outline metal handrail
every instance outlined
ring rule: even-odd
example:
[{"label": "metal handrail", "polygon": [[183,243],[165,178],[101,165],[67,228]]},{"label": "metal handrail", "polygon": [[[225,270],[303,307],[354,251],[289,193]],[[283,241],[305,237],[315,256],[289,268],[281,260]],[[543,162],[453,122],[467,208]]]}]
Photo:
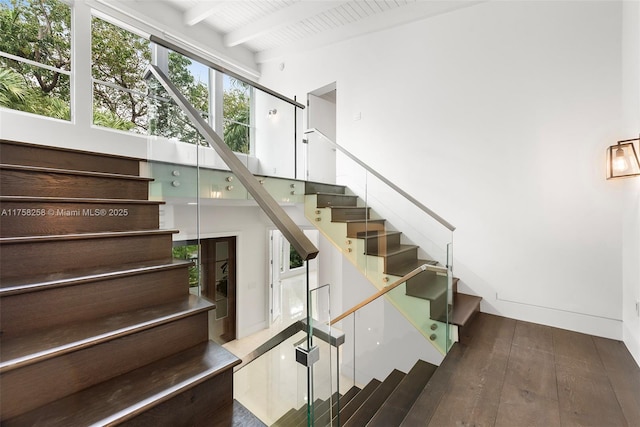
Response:
[{"label": "metal handrail", "polygon": [[193,125],[201,134],[208,143],[217,153],[236,176],[241,183],[254,198],[258,204],[303,259],[307,260],[315,258],[319,252],[316,247],[271,195],[267,191],[206,121],[202,118],[198,112],[162,71],[159,67],[150,64],[147,70],[156,77],[174,101],[183,111],[191,121]]},{"label": "metal handrail", "polygon": [[383,176],[344,148],[336,143],[316,128],[310,128],[304,132],[305,134],[316,133],[323,137],[325,139],[334,147],[376,177],[411,202],[416,206],[449,230],[454,231],[455,227],[439,215],[430,209],[396,185]]},{"label": "metal handrail", "polygon": [[[308,326],[306,320],[301,320],[293,323],[275,335],[246,355],[242,357],[242,363],[238,365],[234,368],[234,373],[243,368],[278,346],[291,337],[300,332],[308,332]],[[337,348],[344,344],[345,340],[345,334],[333,329],[329,329],[324,325],[314,321],[312,328],[312,334],[317,338],[327,343],[331,346]]]},{"label": "metal handrail", "polygon": [[427,264],[423,264],[391,284],[357,304],[343,313],[330,321],[329,324],[331,326],[347,317],[382,296],[389,292],[408,280],[421,273],[427,270],[443,273],[448,272],[447,268]]},{"label": "metal handrail", "polygon": [[304,109],[306,106],[245,77],[207,59],[168,41],[154,35],[150,35],[150,41],[196,61],[211,68],[228,75],[233,78],[248,84],[253,87],[263,92],[275,97],[292,105],[297,108]]}]

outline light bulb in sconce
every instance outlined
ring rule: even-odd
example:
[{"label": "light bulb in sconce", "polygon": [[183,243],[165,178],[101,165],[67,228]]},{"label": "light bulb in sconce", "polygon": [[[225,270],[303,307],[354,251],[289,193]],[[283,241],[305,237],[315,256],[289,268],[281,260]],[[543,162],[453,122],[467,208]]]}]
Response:
[{"label": "light bulb in sconce", "polygon": [[613,169],[617,172],[625,172],[629,168],[629,164],[626,158],[623,148],[620,147],[615,150],[615,157],[613,161]]}]

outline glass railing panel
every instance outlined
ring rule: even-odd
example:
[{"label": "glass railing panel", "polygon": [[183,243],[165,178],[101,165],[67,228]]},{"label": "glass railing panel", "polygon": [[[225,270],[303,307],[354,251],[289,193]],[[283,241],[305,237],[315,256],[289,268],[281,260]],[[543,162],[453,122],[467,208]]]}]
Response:
[{"label": "glass railing panel", "polygon": [[243,366],[234,372],[234,397],[262,421],[267,425],[272,425],[282,418],[286,414],[301,421],[306,420],[307,408],[307,369],[295,361],[295,347],[306,339],[305,331],[300,331],[247,365]]},{"label": "glass railing panel", "polygon": [[309,309],[311,325],[310,331],[316,335],[311,335],[311,346],[318,349],[319,360],[312,365],[312,379],[309,393],[313,398],[308,400],[308,425],[320,426],[337,425],[337,414],[339,410],[340,381],[338,368],[340,349],[338,345],[336,333],[330,325],[331,319],[331,294],[329,285],[324,285],[309,291]]},{"label": "glass railing panel", "polygon": [[[345,186],[346,192],[357,196],[357,201],[336,200],[332,206],[317,205],[317,196],[307,196],[305,211],[307,218],[323,232],[377,289],[382,289],[420,265],[433,265],[437,271],[430,271],[418,278],[412,279],[404,290],[397,289],[386,297],[417,329],[444,354],[450,346],[452,329],[448,323],[453,304],[452,249],[452,227],[419,202],[330,140],[321,131],[315,130],[306,134],[310,153],[329,153],[333,150],[334,158],[327,160],[326,156],[317,162],[308,158],[309,176],[321,175],[319,168],[335,166],[336,176],[334,181],[325,181]],[[335,203],[357,205],[351,208],[341,207]],[[434,339],[433,329],[440,331]]]},{"label": "glass railing panel", "polygon": [[[334,328],[343,331],[345,335],[345,343],[342,348],[340,363],[340,380],[363,389],[373,378],[383,382],[387,375],[395,369],[407,373],[419,359],[436,364],[440,361],[431,343],[445,347],[447,336],[446,330],[432,327],[435,323],[428,318],[429,302],[421,299],[412,300],[412,304],[399,310],[393,298],[378,297],[367,303],[334,324]],[[405,283],[402,283],[386,295],[397,293],[401,295],[405,293]],[[423,339],[425,329],[433,336],[428,340]],[[356,305],[362,302],[355,299],[343,303]],[[406,327],[407,322],[413,323],[414,328]],[[361,294],[365,290],[358,288],[355,292]],[[408,312],[411,316],[402,316]]]}]

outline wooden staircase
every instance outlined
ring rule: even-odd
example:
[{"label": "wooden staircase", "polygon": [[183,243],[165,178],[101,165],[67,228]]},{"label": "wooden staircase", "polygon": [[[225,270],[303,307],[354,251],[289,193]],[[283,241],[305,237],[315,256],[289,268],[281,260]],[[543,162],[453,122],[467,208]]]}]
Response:
[{"label": "wooden staircase", "polygon": [[[364,388],[353,387],[339,399],[339,406],[335,397],[331,401],[335,403],[331,409],[329,401],[320,401],[314,406],[315,426],[322,426],[329,425],[329,420],[333,419],[333,425],[339,425],[347,427],[372,426],[386,427],[399,426],[408,414],[436,371],[438,366],[419,360],[407,374],[394,369],[383,381],[373,378]],[[290,411],[281,417],[274,425],[278,427],[294,427],[307,425],[306,406]]]},{"label": "wooden staircase", "polygon": [[[437,261],[419,258],[417,245],[402,244],[402,232],[388,229],[384,219],[372,218],[371,207],[361,207],[358,196],[346,194],[346,187],[308,182],[305,191],[307,195],[314,196],[316,200],[313,215],[306,210],[308,219],[317,224],[326,220],[322,216],[324,210],[329,209],[331,223],[346,223],[346,235],[337,236],[346,242],[346,247],[342,247],[341,243],[336,244],[343,252],[350,253],[353,247],[352,240],[361,238],[364,242],[364,254],[383,258],[382,275],[401,277],[424,264],[438,265]],[[460,328],[468,324],[479,310],[481,297],[461,293],[457,291],[458,278],[453,278],[453,306],[447,302],[448,285],[446,276],[432,271],[426,271],[408,280],[406,284],[406,295],[429,300],[429,319],[440,322],[447,322],[447,316],[450,323]],[[337,240],[336,236],[327,236],[331,239]]]},{"label": "wooden staircase", "polygon": [[140,160],[0,140],[0,421],[3,426],[151,425],[156,426],[201,425],[232,425],[234,413],[247,414],[233,398],[233,368],[241,360],[208,339],[208,311],[215,307],[209,300],[189,294],[188,275],[189,262],[172,260],[172,230],[159,230],[159,202],[148,200],[148,179],[139,176]]}]

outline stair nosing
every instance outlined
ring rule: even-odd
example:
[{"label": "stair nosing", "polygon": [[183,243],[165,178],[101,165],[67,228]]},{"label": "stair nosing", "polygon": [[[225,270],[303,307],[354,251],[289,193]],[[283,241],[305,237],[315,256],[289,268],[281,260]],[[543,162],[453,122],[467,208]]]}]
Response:
[{"label": "stair nosing", "polygon": [[94,177],[99,178],[107,178],[150,182],[155,180],[153,178],[143,177],[135,175],[114,174],[110,173],[89,171],[83,171],[68,169],[53,168],[34,166],[30,166],[7,164],[0,164],[0,170],[10,170],[30,172],[34,172],[59,174]]},{"label": "stair nosing", "polygon": [[114,237],[137,236],[152,235],[175,234],[179,233],[179,230],[151,229],[147,230],[121,231],[85,233],[74,233],[58,235],[24,236],[0,238],[0,244],[28,243],[65,240],[76,240],[108,238]]},{"label": "stair nosing", "polygon": [[[404,234],[400,231],[390,230],[372,230],[371,233],[380,231],[378,232],[380,233],[363,236],[357,237],[355,238],[357,238],[365,240],[370,239],[399,235]],[[362,233],[366,233],[364,232],[359,232]]]},{"label": "stair nosing", "polygon": [[[202,348],[207,351],[204,357],[208,363],[205,369],[178,382],[137,400],[133,403],[122,405],[123,407],[116,411],[107,415],[103,415],[97,420],[91,420],[88,425],[93,426],[111,426],[129,420],[187,390],[197,386],[205,381],[233,368],[240,363],[239,359],[227,350],[211,341],[207,341],[198,345],[136,369],[132,371],[98,384],[75,394],[80,395],[85,392],[102,388],[104,393],[110,393],[109,387],[121,382],[121,378],[132,373],[146,373],[182,357],[190,352]],[[51,405],[60,405],[66,399],[73,399],[72,395],[45,405],[23,414],[19,415],[7,421],[18,420],[28,416],[32,413],[50,410]],[[73,420],[63,420],[68,422]]]},{"label": "stair nosing", "polygon": [[382,256],[388,257],[397,255],[414,250],[418,249],[420,247],[416,245],[410,245],[402,244],[397,248],[395,248],[391,250],[387,253]]},{"label": "stair nosing", "polygon": [[344,196],[352,198],[358,198],[358,196],[356,195],[347,194],[339,193],[333,193],[321,192],[318,192],[314,193],[309,193],[309,195],[318,195],[335,196],[339,196],[344,197]]},{"label": "stair nosing", "polygon": [[146,265],[121,269],[116,269],[100,273],[65,277],[60,279],[46,280],[35,283],[16,284],[5,287],[0,287],[0,297],[27,293],[69,286],[73,286],[101,280],[106,280],[160,271],[165,271],[182,267],[186,265],[192,265],[191,261],[187,260],[173,259],[173,260],[156,264],[146,263]]},{"label": "stair nosing", "polygon": [[[386,416],[385,418],[389,418],[388,414],[397,415],[403,415],[398,421],[398,426],[411,409],[416,400],[438,367],[422,360],[418,360],[387,398],[370,420],[368,425],[375,425],[380,424],[380,418]],[[412,400],[408,401],[409,405],[403,405],[399,399],[407,397]],[[426,371],[431,372],[427,378],[425,375]]]},{"label": "stair nosing", "polygon": [[349,209],[370,210],[371,208],[372,207],[364,206],[345,206],[337,205],[333,205],[331,206],[327,206],[327,208],[332,209],[340,209],[338,210]]},{"label": "stair nosing", "polygon": [[5,144],[19,146],[23,147],[57,151],[74,154],[87,155],[97,157],[101,157],[119,160],[143,162],[149,160],[144,158],[127,156],[128,155],[113,154],[89,151],[79,149],[62,147],[45,145],[27,142],[8,139],[0,138],[0,143]]},{"label": "stair nosing", "polygon": [[0,196],[0,202],[42,202],[65,203],[76,203],[99,204],[103,203],[116,204],[128,204],[151,205],[157,205],[166,204],[166,201],[154,200],[130,199],[89,198],[56,197],[8,196]]},{"label": "stair nosing", "polygon": [[[0,373],[8,372],[21,367],[33,364],[109,341],[125,336],[150,329],[167,323],[208,311],[215,308],[215,304],[203,298],[189,295],[188,299],[189,303],[193,302],[194,305],[185,309],[115,329],[111,329],[105,332],[64,344],[42,350],[22,356],[0,361]],[[107,323],[108,319],[123,315],[121,313],[109,316],[99,320]],[[168,307],[175,303],[164,304],[160,307]],[[62,325],[60,329],[64,328],[68,330],[68,326]],[[2,345],[6,347],[6,343]]]},{"label": "stair nosing", "polygon": [[[479,311],[482,298],[478,296],[456,292],[454,295],[454,299],[453,312],[451,316],[450,323],[451,323],[457,326],[464,327],[468,322],[475,314],[476,312],[475,308],[478,308],[478,312]],[[474,300],[474,310],[465,314],[462,318],[462,320],[460,319],[460,315],[456,316],[456,308],[457,304],[455,302],[457,298],[470,298]]]}]

